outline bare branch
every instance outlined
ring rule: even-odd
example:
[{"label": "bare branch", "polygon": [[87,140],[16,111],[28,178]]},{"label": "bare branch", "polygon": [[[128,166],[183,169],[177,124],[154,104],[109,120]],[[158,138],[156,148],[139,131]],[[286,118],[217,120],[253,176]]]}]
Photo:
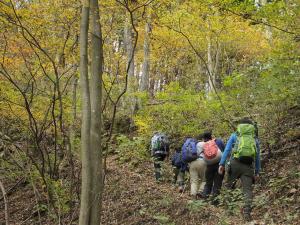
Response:
[{"label": "bare branch", "polygon": [[119,95],[114,103],[112,118],[109,131],[109,135],[106,141],[106,143],[105,150],[106,150],[104,158],[103,157],[104,163],[103,161],[104,169],[104,176],[103,183],[105,180],[106,172],[107,168],[107,164],[106,162],[108,154],[108,150],[107,152],[109,142],[110,142],[113,132],[114,122],[115,124],[115,119],[117,111],[117,106],[122,96],[126,93],[128,85],[128,79],[130,66],[134,58],[134,55],[136,48],[139,34],[135,26],[134,21],[133,15],[134,11],[129,9],[128,1],[124,0],[125,3],[120,2],[122,1],[116,0],[118,3],[125,7],[125,8],[128,12],[130,17],[130,22],[132,27],[135,34],[135,36],[132,51],[130,55],[130,58],[127,64],[125,82],[124,87],[122,91]]},{"label": "bare branch", "polygon": [[246,20],[248,20],[254,22],[256,24],[262,24],[273,28],[286,33],[298,36],[299,34],[296,33],[292,31],[288,30],[285,29],[277,26],[273,24],[271,24],[267,22],[262,19],[256,19],[252,17],[250,16],[252,15],[247,14],[247,17],[245,14],[241,13],[234,12],[233,10],[223,7],[219,7],[220,10],[226,11],[234,15],[244,18]]}]

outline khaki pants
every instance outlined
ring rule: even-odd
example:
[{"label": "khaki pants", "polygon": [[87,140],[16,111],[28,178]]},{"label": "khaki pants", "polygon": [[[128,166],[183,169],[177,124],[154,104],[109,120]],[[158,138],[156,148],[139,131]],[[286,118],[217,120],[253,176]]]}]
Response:
[{"label": "khaki pants", "polygon": [[198,159],[190,163],[190,174],[191,190],[191,194],[192,196],[196,196],[196,194],[202,191],[204,187],[205,183],[205,176],[206,164],[203,159]]}]

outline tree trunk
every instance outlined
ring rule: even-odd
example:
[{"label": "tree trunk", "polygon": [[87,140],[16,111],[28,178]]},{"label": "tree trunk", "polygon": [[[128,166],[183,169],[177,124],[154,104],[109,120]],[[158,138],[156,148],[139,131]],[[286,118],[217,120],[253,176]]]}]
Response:
[{"label": "tree trunk", "polygon": [[102,35],[100,21],[99,9],[98,0],[91,0],[91,99],[91,122],[90,141],[91,145],[92,175],[93,179],[92,181],[91,216],[90,224],[95,225],[100,224],[101,212],[100,214],[101,207],[101,203],[103,187],[102,176],[102,144],[101,140],[102,126],[102,117],[101,113],[102,97],[102,83],[103,61],[103,56]]},{"label": "tree trunk", "polygon": [[153,76],[150,80],[150,87],[149,88],[150,96],[153,98],[155,94],[155,79]]},{"label": "tree trunk", "polygon": [[208,69],[207,73],[208,75],[208,94],[212,93],[214,92],[215,76],[213,66],[213,61],[212,56],[213,52],[212,51],[211,37],[210,34],[207,38],[207,45],[208,43],[207,50],[207,55],[208,59],[207,63]]},{"label": "tree trunk", "polygon": [[[82,92],[82,127],[81,131],[82,165],[82,182],[81,203],[79,223],[81,225],[93,225],[100,224],[101,214],[101,200],[103,188],[102,175],[102,150],[101,143],[102,121],[101,113],[102,95],[102,80],[103,60],[102,35],[101,31],[99,9],[98,0],[90,0],[91,4],[91,8],[89,5],[89,0],[84,0],[83,3],[80,33],[80,77]],[[88,73],[88,41],[89,19],[89,12],[91,12],[91,84],[89,84]]]},{"label": "tree trunk", "polygon": [[91,116],[91,109],[89,88],[88,71],[88,41],[89,19],[89,12],[90,8],[89,4],[89,0],[83,0],[80,31],[80,79],[81,87],[82,109],[82,114],[81,137],[81,150],[82,172],[81,198],[80,210],[79,225],[90,225],[90,214],[91,208],[90,201],[91,179],[92,177],[90,165],[90,138]]},{"label": "tree trunk", "polygon": [[[270,44],[272,44],[273,35],[272,28],[272,27],[267,25],[265,26],[266,32],[265,30],[266,36]],[[261,5],[263,6],[267,4],[268,3],[267,0],[261,0]],[[266,23],[268,22],[266,18],[263,18],[263,22],[267,22]]]},{"label": "tree trunk", "polygon": [[[134,77],[134,56],[132,57],[133,51],[133,38],[131,25],[130,20],[130,18],[128,14],[126,17],[124,32],[124,39],[125,49],[127,57],[127,64],[129,64],[130,62],[129,68],[128,75],[130,79],[133,77]],[[130,61],[131,59],[131,62]]]},{"label": "tree trunk", "polygon": [[147,21],[145,26],[145,30],[144,49],[144,60],[142,69],[142,73],[140,89],[142,91],[148,91],[149,87],[149,79],[150,61],[150,57],[149,59],[150,51],[150,29],[151,31],[150,23],[151,22]]},{"label": "tree trunk", "polygon": [[220,45],[221,45],[217,40],[216,46],[215,59],[213,72],[214,78],[213,76],[215,88],[219,88],[221,85],[220,76],[219,72],[220,74],[220,68],[219,70],[220,64],[221,47]]},{"label": "tree trunk", "polygon": [[127,13],[126,18],[124,30],[124,39],[125,49],[127,57],[127,65],[129,66],[128,73],[128,91],[129,97],[125,99],[126,103],[125,103],[129,108],[130,113],[130,117],[133,118],[134,115],[137,102],[137,99],[133,96],[132,95],[135,90],[137,83],[136,77],[134,76],[135,74],[135,67],[133,45],[133,36],[131,20],[130,15],[131,14]]},{"label": "tree trunk", "polygon": [[76,132],[75,133],[76,128],[77,112],[77,94],[78,78],[79,77],[75,76],[73,81],[72,96],[72,122],[69,133],[70,133],[70,147],[71,145],[70,151],[73,152],[75,151],[75,147],[74,149],[75,144],[75,140]]}]

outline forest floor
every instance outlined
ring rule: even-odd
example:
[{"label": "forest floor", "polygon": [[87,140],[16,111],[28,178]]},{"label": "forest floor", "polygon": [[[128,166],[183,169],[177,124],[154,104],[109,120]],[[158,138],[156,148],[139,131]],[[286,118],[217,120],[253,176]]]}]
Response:
[{"label": "forest floor", "polygon": [[173,175],[170,160],[166,160],[163,167],[165,180],[160,183],[156,183],[154,176],[153,164],[150,160],[141,164],[135,168],[130,166],[130,164],[118,164],[116,157],[110,157],[108,163],[109,170],[104,198],[103,218],[102,219],[103,224],[126,224],[130,225],[155,224],[182,225],[205,224],[209,225],[224,224],[264,224],[268,225],[275,224],[283,224],[287,225],[300,224],[300,165],[299,161],[300,149],[300,108],[296,107],[295,109],[291,110],[289,116],[284,119],[274,134],[278,138],[276,142],[277,147],[263,154],[262,169],[262,173],[260,179],[254,187],[254,198],[253,221],[248,223],[244,223],[240,210],[243,202],[238,195],[233,201],[227,199],[225,192],[220,199],[221,203],[218,208],[202,200],[193,200],[189,195],[190,186],[188,181],[184,193],[179,193],[176,187],[172,182]]},{"label": "forest floor", "polygon": [[300,210],[300,195],[299,191],[300,183],[300,166],[297,160],[294,156],[286,158],[279,163],[278,160],[270,160],[265,166],[267,167],[259,182],[255,187],[255,195],[253,215],[253,221],[249,223],[244,223],[239,209],[243,202],[237,199],[232,203],[224,201],[220,206],[216,207],[207,202],[200,200],[193,200],[189,195],[189,183],[187,184],[185,192],[181,194],[171,181],[171,171],[165,168],[165,176],[170,177],[160,183],[156,183],[153,174],[152,164],[149,161],[139,168],[131,169],[124,165],[117,165],[114,159],[110,157],[109,166],[110,170],[104,199],[104,207],[103,224],[129,224],[133,225],[152,224],[184,225],[191,224],[205,224],[209,225],[222,224],[300,224],[300,218],[299,214]]},{"label": "forest floor", "polygon": [[[245,224],[269,225],[274,224],[300,224],[300,165],[299,160],[300,148],[299,131],[300,125],[298,108],[295,116],[288,118],[288,122],[278,132],[277,149],[273,149],[271,158],[264,156],[263,169],[260,180],[255,186],[254,196],[253,222],[244,223],[240,211],[242,203],[240,198],[236,196],[235,201],[228,201],[225,193],[221,200],[221,204],[217,207],[201,200],[192,200],[189,194],[189,184],[188,182],[184,193],[179,193],[176,186],[172,182],[173,175],[170,160],[166,160],[163,167],[164,179],[161,183],[156,183],[153,173],[153,166],[150,159],[135,166],[128,163],[118,163],[117,155],[113,155],[108,158],[108,170],[103,203],[102,224],[135,225],[152,224],[180,225],[199,224],[215,225],[220,224],[224,225]],[[8,212],[10,219],[10,224],[58,224],[48,222],[46,212],[40,209],[40,216],[35,209],[35,195],[27,181],[17,178],[11,183],[2,178],[3,183],[7,190],[12,189],[8,197]],[[1,195],[0,204],[0,225],[5,224],[4,215],[4,202]],[[78,202],[74,210],[75,214],[68,217],[76,219],[72,222],[65,217],[65,224],[77,224]],[[41,217],[40,223],[36,222]]]}]

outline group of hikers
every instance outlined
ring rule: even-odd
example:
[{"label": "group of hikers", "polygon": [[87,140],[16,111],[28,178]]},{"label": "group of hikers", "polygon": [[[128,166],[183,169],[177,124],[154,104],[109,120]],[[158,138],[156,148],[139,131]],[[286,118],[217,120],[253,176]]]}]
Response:
[{"label": "group of hikers", "polygon": [[[252,220],[251,216],[251,212],[253,196],[253,185],[259,176],[260,168],[260,151],[258,137],[258,132],[256,124],[250,118],[242,118],[238,123],[235,131],[230,137],[225,146],[222,140],[218,138],[213,138],[212,131],[207,131],[195,138],[191,137],[186,137],[182,146],[175,147],[175,152],[172,158],[172,164],[174,171],[174,181],[178,186],[179,192],[183,192],[185,185],[185,173],[189,171],[191,184],[190,193],[194,199],[204,199],[211,200],[211,204],[218,205],[219,202],[217,197],[219,194],[222,186],[225,170],[227,174],[227,181],[225,186],[230,190],[234,190],[236,182],[240,179],[244,196],[244,206],[241,210],[246,221]],[[168,157],[170,150],[168,137],[164,133],[156,132],[151,140],[151,153],[154,160],[155,177],[158,182],[161,180],[161,163]]]}]

